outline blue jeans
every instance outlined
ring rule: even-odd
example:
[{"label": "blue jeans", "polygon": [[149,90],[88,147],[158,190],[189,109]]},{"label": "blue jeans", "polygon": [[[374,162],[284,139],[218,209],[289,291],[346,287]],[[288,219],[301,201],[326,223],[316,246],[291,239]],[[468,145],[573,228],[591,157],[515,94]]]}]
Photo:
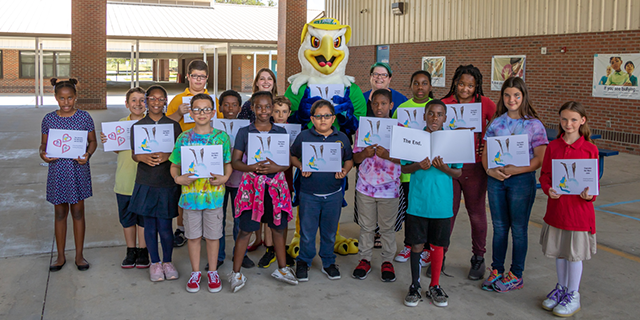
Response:
[{"label": "blue jeans", "polygon": [[[229,201],[231,204],[232,216],[236,215],[235,214],[235,205],[234,201],[238,192],[238,188],[226,187],[223,204],[223,213],[224,211],[223,220],[223,230],[221,239],[219,241],[219,248],[218,261],[224,261],[226,256],[225,250],[226,218],[226,212]],[[233,235],[234,242],[236,239],[239,231],[239,227],[238,218],[234,218]]]},{"label": "blue jeans", "polygon": [[322,261],[323,269],[335,263],[334,244],[341,212],[343,193],[337,192],[328,196],[316,196],[308,193],[300,192],[299,196],[300,198],[299,214],[300,224],[300,253],[297,260],[305,262],[310,266],[316,254],[316,233],[320,228],[320,246],[319,255]]},{"label": "blue jeans", "polygon": [[509,230],[511,230],[513,243],[512,254],[512,262],[510,270],[518,278],[522,277],[528,246],[528,225],[532,207],[535,199],[536,191],[535,171],[512,176],[503,182],[488,176],[488,195],[493,227],[493,233],[492,268],[503,274],[505,270],[504,265],[508,242]]}]

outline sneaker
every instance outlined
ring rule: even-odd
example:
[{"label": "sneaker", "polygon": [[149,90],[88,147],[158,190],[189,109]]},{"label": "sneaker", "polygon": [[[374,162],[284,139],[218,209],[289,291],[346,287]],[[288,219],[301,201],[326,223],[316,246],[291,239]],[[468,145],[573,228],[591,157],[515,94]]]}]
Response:
[{"label": "sneaker", "polygon": [[510,271],[505,278],[504,277],[499,281],[494,282],[493,286],[493,290],[500,293],[504,293],[510,291],[523,288],[523,279],[516,276]]},{"label": "sneaker", "polygon": [[222,287],[218,272],[216,271],[209,271],[207,272],[208,280],[208,288],[209,292],[214,293],[221,291]]},{"label": "sneaker", "polygon": [[471,259],[471,267],[469,272],[468,277],[471,280],[480,280],[484,278],[485,271],[486,267],[484,258],[480,256],[474,255]]},{"label": "sneaker", "polygon": [[276,257],[274,248],[272,247],[267,247],[267,249],[263,256],[260,259],[258,263],[258,267],[263,268],[268,268],[272,263],[276,261]]},{"label": "sneaker", "polygon": [[191,272],[191,274],[190,278],[187,283],[186,288],[187,292],[194,293],[199,291],[200,289],[201,271],[196,271],[198,272]]},{"label": "sneaker", "polygon": [[444,307],[448,306],[448,296],[442,288],[438,285],[434,286],[430,286],[428,290],[425,291],[425,296],[431,299],[432,299],[434,305],[438,306],[439,307]]},{"label": "sneaker", "polygon": [[547,295],[547,299],[544,300],[542,304],[543,309],[550,311],[551,311],[563,300],[565,293],[566,295],[567,288],[557,283],[555,288]]},{"label": "sneaker", "polygon": [[241,263],[242,268],[247,268],[247,269],[255,267],[255,263],[247,256],[245,255],[243,259],[242,264]]},{"label": "sneaker", "polygon": [[497,269],[493,269],[490,274],[490,275],[483,283],[481,287],[483,290],[490,291],[494,291],[493,286],[494,282],[499,282],[503,276],[503,275],[498,273]]},{"label": "sneaker", "polygon": [[184,231],[181,230],[177,228],[174,234],[174,240],[173,238],[174,243],[174,247],[181,247],[185,245],[187,241],[187,240],[184,234]]},{"label": "sneaker", "polygon": [[581,309],[580,298],[580,294],[576,291],[572,291],[565,294],[563,298],[553,310],[553,314],[557,316],[564,317],[571,317]]},{"label": "sneaker", "polygon": [[382,263],[381,270],[381,280],[384,282],[392,282],[396,280],[396,278],[394,268],[391,262],[387,261],[386,261]]},{"label": "sneaker", "polygon": [[161,263],[152,263],[149,270],[150,275],[150,279],[152,282],[156,282],[165,280],[165,277]]},{"label": "sneaker", "polygon": [[422,267],[426,267],[430,265],[431,263],[431,258],[430,251],[428,248],[421,253],[421,258],[420,263]]},{"label": "sneaker", "polygon": [[147,248],[139,248],[137,249],[136,268],[142,269],[149,268],[150,264],[149,254]]},{"label": "sneaker", "polygon": [[331,265],[325,268],[322,268],[322,273],[323,273],[331,280],[336,280],[341,278],[341,276],[339,270],[335,264],[331,264]]},{"label": "sneaker", "polygon": [[404,305],[410,307],[414,307],[418,305],[418,303],[421,299],[422,298],[420,294],[420,288],[415,288],[412,286],[410,286],[409,291],[404,300]]},{"label": "sneaker", "polygon": [[395,261],[400,262],[405,262],[409,260],[410,259],[411,247],[406,245],[394,259]]},{"label": "sneaker", "polygon": [[309,280],[308,273],[309,268],[306,262],[301,261],[297,261],[296,270],[296,274],[295,272],[297,279],[301,282],[305,282]]},{"label": "sneaker", "polygon": [[134,268],[136,266],[137,250],[136,248],[127,248],[127,251],[125,259],[123,260],[121,264],[121,268],[128,269]]},{"label": "sneaker", "polygon": [[370,272],[371,270],[371,265],[369,261],[365,259],[361,259],[358,265],[353,272],[352,277],[356,279],[364,280]]},{"label": "sneaker", "polygon": [[286,267],[282,268],[278,268],[270,275],[274,278],[278,280],[292,285],[296,285],[298,284],[298,280],[294,274],[292,269],[289,267]]},{"label": "sneaker", "polygon": [[174,266],[171,262],[167,262],[169,263],[163,263],[162,265],[163,271],[167,280],[174,280],[179,278],[179,276],[178,272]]},{"label": "sneaker", "polygon": [[242,288],[243,288],[246,283],[247,280],[245,276],[240,272],[236,273],[235,272],[231,272],[229,276],[229,282],[230,280],[232,290],[234,293],[238,291]]}]

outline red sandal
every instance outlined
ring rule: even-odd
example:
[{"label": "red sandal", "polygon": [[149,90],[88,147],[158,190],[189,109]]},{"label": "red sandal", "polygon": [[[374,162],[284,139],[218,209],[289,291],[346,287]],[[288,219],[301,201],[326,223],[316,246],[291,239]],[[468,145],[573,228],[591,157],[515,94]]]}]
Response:
[{"label": "red sandal", "polygon": [[258,242],[255,242],[249,246],[248,246],[247,250],[248,252],[252,252],[258,249],[264,242],[262,241]]}]

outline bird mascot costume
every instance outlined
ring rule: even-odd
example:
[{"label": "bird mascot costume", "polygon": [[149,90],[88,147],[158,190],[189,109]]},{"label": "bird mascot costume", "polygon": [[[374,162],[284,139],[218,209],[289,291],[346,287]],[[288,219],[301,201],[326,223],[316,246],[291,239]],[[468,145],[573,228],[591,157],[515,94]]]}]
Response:
[{"label": "bird mascot costume", "polygon": [[[333,18],[322,18],[311,21],[304,26],[301,37],[301,45],[298,52],[298,57],[303,71],[288,78],[290,85],[284,95],[292,102],[292,114],[288,120],[289,123],[298,123],[311,128],[310,111],[313,103],[324,98],[333,102],[336,114],[336,119],[333,125],[349,137],[357,131],[359,123],[359,116],[366,116],[366,102],[361,90],[355,83],[354,77],[345,75],[346,65],[349,58],[349,51],[347,45],[351,37],[351,28],[347,25],[343,25],[337,20]],[[340,235],[338,225],[334,248],[335,252],[342,255],[358,253],[358,241],[354,239],[348,239]],[[342,85],[344,89],[344,94],[323,97],[311,94],[310,85]],[[291,256],[295,257],[299,254],[300,228],[298,219],[296,219],[296,231],[287,251]],[[346,177],[343,184],[346,185]],[[347,204],[343,201],[343,207]]]}]

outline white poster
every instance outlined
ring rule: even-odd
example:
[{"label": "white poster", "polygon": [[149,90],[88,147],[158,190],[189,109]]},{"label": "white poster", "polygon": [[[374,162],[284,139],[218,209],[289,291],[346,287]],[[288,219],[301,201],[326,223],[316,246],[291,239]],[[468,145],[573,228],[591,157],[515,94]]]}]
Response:
[{"label": "white poster", "polygon": [[340,172],[342,169],[342,162],[341,143],[337,142],[302,142],[302,172]]},{"label": "white poster", "polygon": [[[184,123],[193,123],[195,122],[193,118],[191,116],[189,112],[188,112],[183,115],[183,119]],[[194,96],[186,96],[182,98],[182,103],[185,104],[190,104],[190,102],[193,97]]]},{"label": "white poster", "polygon": [[440,130],[432,133],[422,130],[394,126],[392,130],[390,157],[393,158],[416,162],[422,161],[426,158],[432,159],[439,156],[442,158],[444,163],[475,163],[474,146],[474,140],[473,133],[469,130],[462,130],[448,131]]},{"label": "white poster", "polygon": [[212,176],[211,174],[220,175],[224,175],[224,168],[223,145],[208,145],[206,146],[181,146],[181,170],[182,174],[194,173],[191,177],[204,178],[208,178]]},{"label": "white poster", "polygon": [[235,147],[235,140],[238,130],[243,127],[250,125],[250,120],[242,119],[227,119],[213,118],[212,121],[212,126],[216,129],[221,130],[225,132],[229,135],[231,148]]},{"label": "white poster", "polygon": [[250,165],[269,159],[281,166],[289,166],[289,149],[290,145],[289,140],[289,134],[265,133],[248,133],[247,158],[247,164]]},{"label": "white poster", "polygon": [[107,141],[103,145],[105,152],[116,151],[129,150],[131,149],[130,138],[131,135],[130,130],[131,126],[139,120],[131,120],[129,121],[103,122],[101,126],[102,127],[102,131],[107,137]]},{"label": "white poster", "polygon": [[516,135],[492,137],[488,137],[486,145],[487,151],[488,166],[490,169],[507,165],[522,166],[529,166],[530,164],[528,135],[524,134]]},{"label": "white poster", "polygon": [[636,54],[594,54],[593,84],[592,89],[592,96],[597,97],[631,99],[640,99],[640,88],[638,85],[638,74],[635,70],[635,66],[640,66],[640,53]]},{"label": "white poster", "polygon": [[365,148],[368,146],[376,144],[388,150],[390,149],[391,143],[391,132],[393,127],[397,125],[397,120],[395,119],[371,117],[360,117],[360,124],[358,130],[358,139],[356,142],[357,147]]},{"label": "white poster", "polygon": [[598,159],[556,159],[552,161],[552,188],[559,194],[579,195],[587,187],[589,187],[589,195],[599,195],[598,174],[599,176]]},{"label": "white poster", "polygon": [[335,95],[343,97],[345,89],[343,84],[308,84],[308,88],[310,89],[310,97],[314,97],[318,96],[325,100],[331,101],[335,105],[337,104],[332,100]]},{"label": "white poster", "polygon": [[46,149],[47,157],[52,158],[61,158],[76,159],[86,153],[88,132],[84,130],[71,130],[49,129]]},{"label": "white poster", "polygon": [[274,123],[274,125],[282,127],[286,130],[290,137],[289,140],[290,140],[290,144],[294,144],[293,143],[301,131],[301,124],[290,124]]},{"label": "white poster", "polygon": [[443,130],[454,130],[460,128],[474,128],[472,132],[482,132],[482,108],[481,103],[464,103],[460,104],[447,104],[447,118],[443,126]]},{"label": "white poster", "polygon": [[511,77],[517,77],[525,79],[526,55],[515,55],[513,56],[492,56],[491,91],[500,91],[505,80]]},{"label": "white poster", "polygon": [[421,130],[425,130],[426,122],[424,119],[425,107],[419,107],[417,108],[399,108],[396,110],[397,116],[397,123],[403,127]]},{"label": "white poster", "polygon": [[446,57],[441,56],[439,57],[422,57],[422,70],[426,71],[430,73],[432,78],[431,81],[431,85],[434,87],[446,87],[446,81],[445,77],[446,73]]},{"label": "white poster", "polygon": [[172,153],[174,146],[174,135],[173,124],[152,124],[148,125],[132,125],[134,137],[134,154],[157,153],[155,152]]}]

